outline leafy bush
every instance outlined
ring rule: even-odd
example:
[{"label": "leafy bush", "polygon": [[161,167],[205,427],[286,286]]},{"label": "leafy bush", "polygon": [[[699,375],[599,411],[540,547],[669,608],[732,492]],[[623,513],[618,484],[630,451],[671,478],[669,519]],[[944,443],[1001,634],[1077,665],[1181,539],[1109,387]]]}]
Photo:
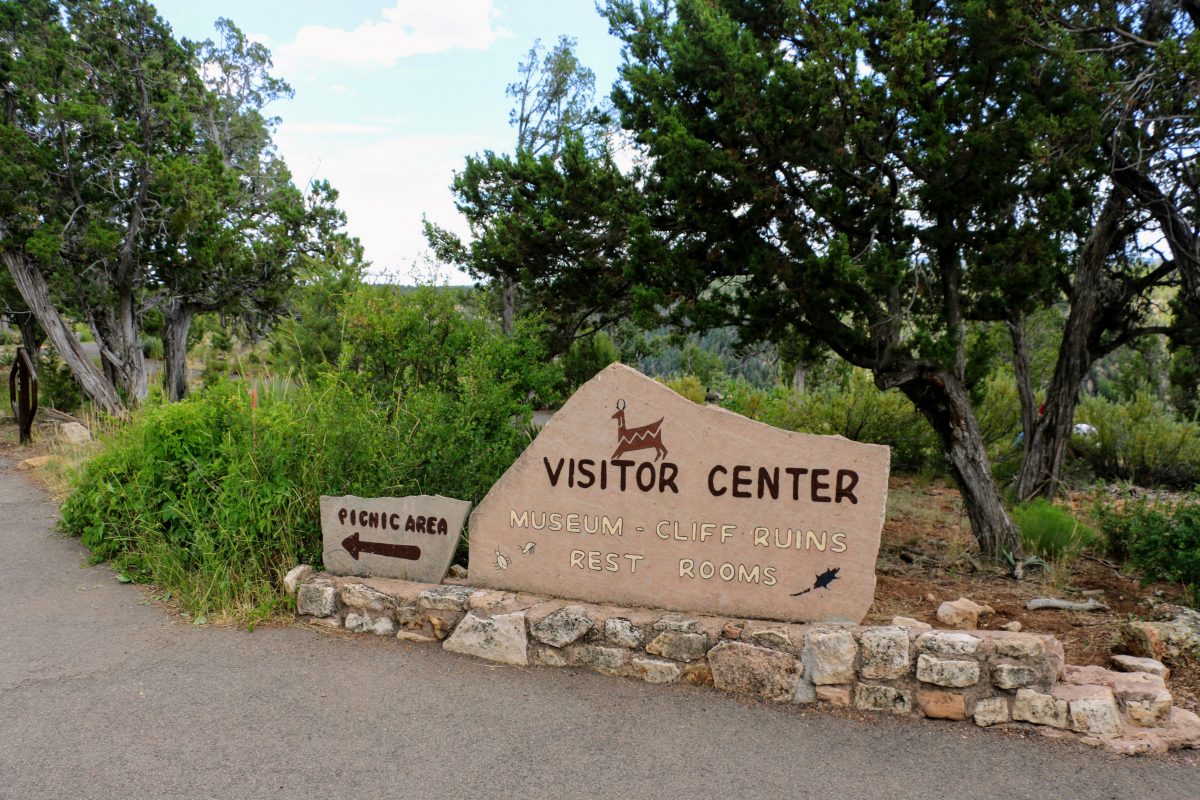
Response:
[{"label": "leafy bush", "polygon": [[755,389],[744,382],[729,384],[723,405],[730,410],[783,429],[819,434],[836,434],[861,442],[884,444],[892,448],[893,467],[918,469],[938,461],[939,449],[932,429],[907,398],[898,391],[883,392],[876,388],[869,374],[863,370],[854,370],[844,386],[834,386],[803,394],[781,386],[767,391]]},{"label": "leafy bush", "polygon": [[1146,501],[1128,503],[1121,509],[1102,508],[1099,513],[1100,523],[1110,554],[1118,558],[1126,559],[1142,570],[1148,578],[1182,584],[1188,596],[1188,602],[1194,606],[1200,604],[1200,501],[1194,499],[1171,506],[1154,505]]},{"label": "leafy bush", "polygon": [[75,411],[83,405],[84,395],[81,387],[70,370],[58,355],[57,351],[50,347],[46,347],[41,351],[38,373],[39,405],[67,412]]},{"label": "leafy bush", "polygon": [[706,401],[706,389],[698,378],[690,375],[664,380],[664,385],[692,402],[703,405]]},{"label": "leafy bush", "polygon": [[559,391],[565,396],[571,394],[580,386],[610,364],[620,360],[620,353],[608,335],[603,332],[598,332],[585,338],[574,341],[566,352],[561,356],[560,361],[563,372],[563,381]]},{"label": "leafy bush", "polygon": [[1200,482],[1200,424],[1180,419],[1162,402],[1145,391],[1140,391],[1129,402],[1115,402],[1096,397],[1082,399],[1075,420],[1093,425],[1097,433],[1087,436],[1075,436],[1072,440],[1072,448],[1100,477],[1126,480],[1143,485],[1159,485],[1190,487]]},{"label": "leafy bush", "polygon": [[1073,558],[1080,550],[1094,542],[1097,537],[1095,530],[1083,524],[1069,511],[1042,498],[1036,498],[1014,507],[1012,514],[1013,520],[1019,529],[1024,548],[1029,552],[1048,559]]}]

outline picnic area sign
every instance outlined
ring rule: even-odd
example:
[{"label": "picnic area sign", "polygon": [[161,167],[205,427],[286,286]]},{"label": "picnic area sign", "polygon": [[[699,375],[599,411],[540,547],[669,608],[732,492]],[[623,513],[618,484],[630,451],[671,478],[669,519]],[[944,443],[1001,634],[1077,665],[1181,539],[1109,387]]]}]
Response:
[{"label": "picnic area sign", "polygon": [[859,623],[873,600],[876,562],[886,502],[890,450],[884,446],[779,430],[722,409],[697,405],[628,367],[614,363],[578,390],[492,489],[471,515],[469,581],[475,586],[542,593],[592,601],[770,619]]},{"label": "picnic area sign", "polygon": [[438,496],[421,495],[398,498],[364,498],[349,495],[340,497],[322,496],[320,502],[324,568],[335,575],[384,577],[439,584],[447,573],[470,508],[469,502]]}]

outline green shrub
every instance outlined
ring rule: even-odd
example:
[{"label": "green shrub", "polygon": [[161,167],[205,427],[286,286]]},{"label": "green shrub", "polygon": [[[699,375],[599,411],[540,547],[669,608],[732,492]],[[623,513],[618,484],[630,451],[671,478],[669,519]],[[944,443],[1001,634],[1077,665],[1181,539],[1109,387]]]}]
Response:
[{"label": "green shrub", "polygon": [[1127,503],[1122,509],[1099,509],[1100,525],[1110,554],[1117,558],[1126,559],[1144,572],[1147,578],[1181,584],[1186,591],[1189,603],[1194,606],[1200,605],[1200,500],[1192,499],[1172,506],[1156,505],[1143,501]]},{"label": "green shrub", "polygon": [[1163,403],[1145,391],[1140,391],[1129,402],[1115,402],[1096,397],[1083,398],[1075,419],[1096,427],[1096,434],[1072,437],[1072,449],[1102,478],[1127,480],[1142,485],[1158,485],[1190,487],[1200,482],[1200,424],[1180,419]]},{"label": "green shrub", "polygon": [[164,348],[162,339],[142,332],[139,337],[142,350],[146,358],[161,361],[164,356]]},{"label": "green shrub", "polygon": [[1027,552],[1049,559],[1073,558],[1085,547],[1093,543],[1097,537],[1095,530],[1079,521],[1071,512],[1042,498],[1036,498],[1015,507],[1012,512],[1013,521],[1019,528],[1023,545]]},{"label": "green shrub", "polygon": [[83,406],[84,396],[81,386],[53,347],[46,347],[41,351],[38,372],[39,405],[67,412],[72,412]]},{"label": "green shrub", "polygon": [[706,403],[706,397],[707,393],[705,387],[697,377],[689,375],[663,380],[664,385],[692,402],[702,405]]},{"label": "green shrub", "polygon": [[879,391],[866,370],[854,370],[844,386],[833,386],[802,394],[781,386],[767,391],[755,389],[744,382],[733,382],[727,388],[723,405],[730,410],[783,429],[817,434],[840,435],[861,442],[884,444],[892,448],[892,463],[895,468],[918,469],[940,461],[939,449],[932,429],[907,398],[898,391]]},{"label": "green shrub", "polygon": [[573,342],[568,350],[559,358],[563,373],[563,380],[560,390],[563,396],[568,396],[584,383],[610,364],[620,360],[620,353],[608,335],[603,332],[597,332],[592,335]]}]

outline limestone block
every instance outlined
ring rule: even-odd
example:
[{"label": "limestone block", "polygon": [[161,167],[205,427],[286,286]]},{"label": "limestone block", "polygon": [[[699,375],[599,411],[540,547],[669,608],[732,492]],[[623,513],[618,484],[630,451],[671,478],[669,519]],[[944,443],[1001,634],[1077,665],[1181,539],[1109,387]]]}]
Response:
[{"label": "limestone block", "polygon": [[980,638],[969,634],[936,631],[922,634],[917,638],[916,643],[921,651],[938,655],[952,655],[959,656],[977,654],[983,642]]},{"label": "limestone block", "polygon": [[468,597],[467,608],[472,610],[490,611],[512,605],[516,599],[516,594],[507,592],[484,590],[473,591]]},{"label": "limestone block", "polygon": [[1009,702],[1005,697],[991,697],[977,700],[974,706],[974,721],[978,726],[983,727],[1010,722]]},{"label": "limestone block", "polygon": [[60,439],[70,444],[84,444],[92,439],[89,429],[80,423],[74,422],[66,422],[58,426],[57,432]]},{"label": "limestone block", "polygon": [[937,619],[944,624],[961,629],[977,629],[980,615],[994,614],[994,610],[990,606],[978,604],[967,598],[959,598],[958,600],[942,602],[937,611]]},{"label": "limestone block", "polygon": [[619,674],[624,666],[627,653],[625,649],[595,645],[575,645],[571,649],[573,663],[578,666],[588,667],[602,673],[611,674]]},{"label": "limestone block", "polygon": [[635,649],[641,646],[643,638],[643,633],[640,627],[634,625],[628,618],[612,618],[605,621],[604,630],[606,639],[613,643],[626,648]]},{"label": "limestone block", "polygon": [[396,640],[418,643],[433,643],[438,641],[436,637],[426,635],[422,632],[404,629],[399,629],[396,634]]},{"label": "limestone block", "polygon": [[297,595],[297,612],[302,615],[307,615],[317,617],[328,617],[334,614],[336,609],[337,593],[334,587],[327,583],[308,582],[300,586]]},{"label": "limestone block", "polygon": [[[481,618],[469,612],[454,631],[444,642],[443,647],[450,651],[479,657],[488,660],[522,666],[528,664],[528,642],[526,634],[525,614],[521,611],[489,618]],[[467,601],[464,594],[462,602]]]},{"label": "limestone block", "polygon": [[531,662],[539,665],[555,667],[563,667],[568,666],[569,661],[564,652],[554,647],[537,647],[532,652]]},{"label": "limestone block", "polygon": [[1155,614],[1163,619],[1152,621],[1131,621],[1122,628],[1124,640],[1131,654],[1161,661],[1193,658],[1200,655],[1200,612],[1180,606],[1162,605]]},{"label": "limestone block", "polygon": [[464,613],[452,611],[429,611],[422,615],[430,630],[436,639],[445,639],[459,622],[464,618]]},{"label": "limestone block", "polygon": [[393,615],[398,625],[402,627],[407,627],[411,628],[420,626],[420,610],[415,606],[411,605],[399,606],[394,610]]},{"label": "limestone block", "polygon": [[339,594],[342,604],[350,608],[366,611],[382,612],[395,606],[395,600],[389,596],[370,587],[357,583],[344,583],[340,589]]},{"label": "limestone block", "polygon": [[794,657],[778,651],[744,643],[723,641],[708,652],[708,661],[716,688],[737,693],[750,695],[777,702],[787,702],[792,700],[796,693],[796,684],[800,676],[800,664]]},{"label": "limestone block", "polygon": [[374,618],[354,612],[348,612],[345,618],[344,625],[347,630],[362,633],[373,633],[377,635],[390,636],[395,633],[395,624],[390,617],[380,617]]},{"label": "limestone block", "polygon": [[296,593],[299,586],[312,572],[312,568],[308,565],[301,564],[295,567],[286,574],[283,580],[283,584],[287,594],[292,595]]},{"label": "limestone block", "polygon": [[1064,729],[1068,727],[1068,701],[1030,689],[1019,689],[1016,695],[1012,712],[1012,720],[1023,721]]},{"label": "limestone block", "polygon": [[857,648],[852,634],[845,630],[816,629],[809,633],[805,640],[802,657],[806,678],[816,685],[828,685],[850,683],[854,678],[854,664]]},{"label": "limestone block", "polygon": [[1182,708],[1174,708],[1166,725],[1157,730],[1171,749],[1181,749],[1185,748],[1200,749],[1200,716],[1193,712]]},{"label": "limestone block", "polygon": [[1007,634],[996,636],[993,641],[993,646],[997,655],[1016,659],[1028,659],[1037,658],[1045,655],[1047,651],[1046,642],[1043,637],[1035,634]]},{"label": "limestone block", "polygon": [[667,631],[680,632],[695,632],[699,624],[699,620],[687,615],[676,613],[667,613],[657,620],[652,627],[654,631],[659,632]]},{"label": "limestone block", "polygon": [[1111,660],[1115,670],[1128,673],[1141,672],[1158,676],[1166,680],[1170,678],[1170,670],[1159,661],[1151,658],[1145,658],[1127,655],[1113,655]]},{"label": "limestone block", "polygon": [[815,685],[801,676],[796,683],[796,689],[791,702],[797,704],[808,704],[816,702],[817,698]]},{"label": "limestone block", "polygon": [[651,654],[678,661],[689,662],[702,658],[707,650],[707,635],[700,633],[676,632],[667,630],[661,633],[646,646],[646,652]]},{"label": "limestone block", "polygon": [[878,686],[859,683],[856,687],[854,694],[854,706],[861,710],[879,711],[897,714],[910,714],[913,707],[911,692],[889,686]]},{"label": "limestone block", "polygon": [[1111,689],[1105,686],[1080,686],[1059,684],[1052,691],[1053,698],[1067,701],[1071,729],[1077,732],[1104,735],[1113,735],[1121,732],[1121,726],[1115,697]]},{"label": "limestone block", "polygon": [[421,592],[418,599],[419,608],[449,611],[466,611],[469,598],[476,590],[469,587],[449,585],[440,585]]},{"label": "limestone block", "polygon": [[819,701],[826,702],[839,707],[849,707],[851,704],[851,697],[850,688],[846,686],[819,685],[815,687],[815,695]]},{"label": "limestone block", "polygon": [[530,627],[531,635],[537,640],[554,647],[563,647],[574,642],[593,628],[593,624],[583,607],[573,604],[557,610]]},{"label": "limestone block", "polygon": [[933,690],[921,690],[916,693],[917,702],[921,710],[927,717],[939,719],[958,720],[966,720],[966,699],[963,694]]},{"label": "limestone block", "polygon": [[1000,689],[1010,690],[1031,685],[1038,682],[1039,675],[1038,671],[1028,665],[1008,663],[997,663],[992,666],[991,675],[993,684]]},{"label": "limestone block", "polygon": [[697,661],[686,664],[683,668],[683,680],[690,684],[698,686],[714,686],[714,681],[712,671],[710,667],[706,661]]},{"label": "limestone block", "polygon": [[658,684],[676,682],[682,674],[682,668],[677,662],[658,659],[640,658],[636,657],[631,660],[632,670],[636,676],[649,683]]},{"label": "limestone block", "polygon": [[793,645],[786,629],[780,628],[757,628],[743,636],[744,640],[750,643],[775,649],[789,649]]},{"label": "limestone block", "polygon": [[927,654],[922,654],[918,657],[916,675],[919,681],[947,687],[960,688],[975,685],[980,680],[980,665],[973,661],[939,659]]},{"label": "limestone block", "polygon": [[1165,689],[1161,689],[1151,696],[1132,696],[1127,694],[1117,698],[1120,709],[1123,710],[1133,724],[1142,727],[1157,727],[1169,719],[1172,710],[1173,700],[1171,693]]},{"label": "limestone block", "polygon": [[898,626],[866,629],[860,636],[861,662],[860,675],[866,679],[890,679],[902,677],[907,674],[910,668],[909,647],[910,642],[907,630]]}]

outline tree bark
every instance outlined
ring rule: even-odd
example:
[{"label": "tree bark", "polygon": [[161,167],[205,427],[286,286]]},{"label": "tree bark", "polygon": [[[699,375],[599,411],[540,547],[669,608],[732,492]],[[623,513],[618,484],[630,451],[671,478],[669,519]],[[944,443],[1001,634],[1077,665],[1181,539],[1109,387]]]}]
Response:
[{"label": "tree bark", "polygon": [[165,309],[165,326],[162,338],[164,354],[164,385],[169,402],[183,399],[188,392],[186,358],[188,333],[196,310],[190,305],[175,298]]},{"label": "tree bark", "polygon": [[501,303],[501,331],[506,335],[510,334],[513,328],[515,317],[516,293],[516,282],[508,276],[501,276],[500,281]]},{"label": "tree bark", "polygon": [[136,324],[136,310],[132,292],[122,290],[115,307],[101,309],[95,316],[93,328],[96,334],[102,357],[113,378],[113,382],[124,395],[130,405],[138,405],[147,397],[148,385],[145,360]]},{"label": "tree bark", "polygon": [[803,361],[798,361],[795,366],[792,379],[792,388],[796,393],[803,394],[806,390],[806,386],[807,364]]},{"label": "tree bark", "polygon": [[45,337],[34,314],[23,312],[15,315],[14,321],[19,330],[22,338],[22,342],[36,373],[40,368],[40,349]]},{"label": "tree bark", "polygon": [[1024,500],[1037,496],[1052,498],[1057,492],[1062,465],[1072,434],[1079,389],[1097,355],[1091,349],[1100,317],[1100,294],[1105,260],[1121,238],[1120,224],[1125,212],[1125,193],[1114,188],[1077,260],[1071,294],[1070,308],[1053,376],[1047,391],[1044,413],[1031,424],[1025,418],[1024,452],[1021,466],[1013,481],[1018,499]]},{"label": "tree bark", "polygon": [[49,288],[39,270],[15,252],[5,252],[0,254],[28,308],[32,311],[51,342],[84,391],[101,410],[118,417],[125,417],[126,410],[114,386],[104,379],[100,371],[83,352],[78,340],[62,318],[50,299]]},{"label": "tree bark", "polygon": [[993,558],[1009,553],[1019,561],[1024,557],[1018,530],[1009,518],[990,467],[985,442],[964,383],[948,370],[934,367],[913,368],[896,381],[883,380],[880,387],[896,386],[910,399],[935,430],[952,474],[961,493],[974,535],[983,555]]}]

